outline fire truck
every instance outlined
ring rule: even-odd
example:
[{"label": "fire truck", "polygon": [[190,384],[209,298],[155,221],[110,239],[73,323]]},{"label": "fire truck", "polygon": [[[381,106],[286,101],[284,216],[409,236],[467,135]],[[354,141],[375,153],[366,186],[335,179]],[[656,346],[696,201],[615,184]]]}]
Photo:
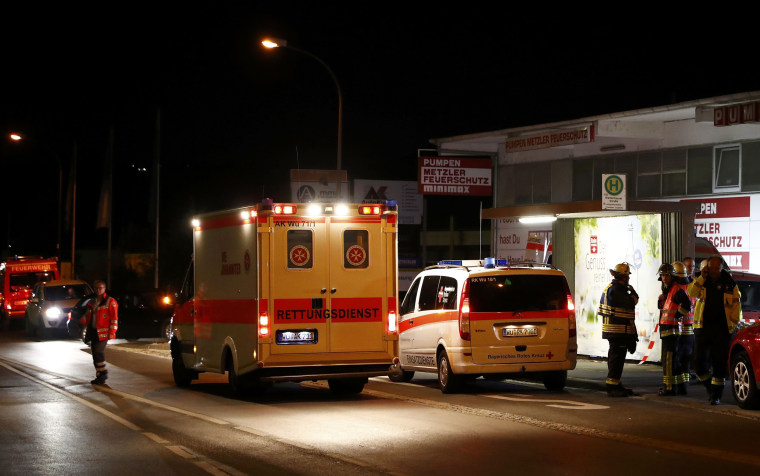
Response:
[{"label": "fire truck", "polygon": [[370,376],[389,376],[400,371],[398,356],[397,208],[394,202],[369,204],[274,203],[268,199],[255,206],[200,215],[193,219],[193,260],[180,297],[183,301],[174,312],[170,344],[174,381],[179,386],[187,386],[203,372],[227,373],[229,382],[236,393],[264,386],[272,382],[326,380],[333,393],[360,393]]},{"label": "fire truck", "polygon": [[28,299],[35,284],[39,282],[45,282],[61,278],[57,258],[15,257],[0,263],[0,302],[2,302],[2,321],[8,323],[13,319],[24,319]]}]

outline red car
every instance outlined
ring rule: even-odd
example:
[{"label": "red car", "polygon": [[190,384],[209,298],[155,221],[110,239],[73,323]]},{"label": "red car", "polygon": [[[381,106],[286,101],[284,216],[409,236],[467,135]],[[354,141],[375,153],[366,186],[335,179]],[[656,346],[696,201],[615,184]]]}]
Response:
[{"label": "red car", "polygon": [[760,325],[756,324],[739,330],[732,340],[730,351],[730,370],[732,391],[738,406],[747,409],[760,407],[760,389],[757,384],[760,380]]}]

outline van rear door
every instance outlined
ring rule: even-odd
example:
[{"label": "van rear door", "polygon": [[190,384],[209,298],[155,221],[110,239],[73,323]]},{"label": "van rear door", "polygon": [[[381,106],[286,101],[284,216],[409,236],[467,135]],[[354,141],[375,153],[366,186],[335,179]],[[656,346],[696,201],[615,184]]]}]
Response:
[{"label": "van rear door", "polygon": [[529,275],[507,271],[500,273],[491,272],[471,275],[469,286],[470,323],[473,362],[480,364],[528,363],[565,361],[569,342],[568,289],[564,275],[557,272],[537,273],[533,269]]}]

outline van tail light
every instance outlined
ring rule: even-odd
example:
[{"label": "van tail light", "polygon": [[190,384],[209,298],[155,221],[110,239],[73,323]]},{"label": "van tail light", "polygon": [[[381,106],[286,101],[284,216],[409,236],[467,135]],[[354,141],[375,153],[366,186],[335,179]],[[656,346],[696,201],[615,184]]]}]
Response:
[{"label": "van tail light", "polygon": [[394,335],[398,334],[398,324],[396,308],[396,300],[392,298],[388,300],[388,305],[387,328],[387,334]]},{"label": "van tail light", "polygon": [[567,297],[568,324],[569,332],[569,336],[574,338],[577,334],[576,324],[575,307],[572,297],[568,292]]},{"label": "van tail light", "polygon": [[459,316],[459,333],[462,340],[469,341],[471,340],[470,333],[470,312],[469,289],[469,278],[465,283],[462,295],[462,303]]},{"label": "van tail light", "polygon": [[261,312],[259,316],[258,323],[258,329],[259,337],[269,337],[271,332],[270,328],[270,324],[269,317],[267,312]]}]

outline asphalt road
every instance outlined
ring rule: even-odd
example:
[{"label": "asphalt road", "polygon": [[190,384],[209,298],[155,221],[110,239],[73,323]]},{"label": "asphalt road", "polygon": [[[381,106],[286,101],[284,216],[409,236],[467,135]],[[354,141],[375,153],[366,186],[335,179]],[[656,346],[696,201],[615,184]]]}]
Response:
[{"label": "asphalt road", "polygon": [[284,383],[239,399],[230,392],[224,375],[204,374],[187,390],[174,387],[166,344],[114,342],[107,350],[110,375],[108,386],[91,387],[92,363],[86,346],[72,339],[30,343],[21,334],[7,333],[0,336],[0,442],[8,451],[0,452],[3,474],[94,474],[115,471],[119,474],[376,474],[419,475],[464,474],[631,474],[677,472],[709,473],[758,472],[760,462],[756,449],[760,413],[738,409],[726,390],[724,406],[712,407],[706,403],[704,388],[693,386],[688,397],[659,397],[660,366],[627,364],[623,380],[642,395],[625,399],[607,398],[603,385],[606,363],[581,359],[564,392],[550,393],[539,383],[524,381],[491,382],[480,380],[456,395],[444,395],[436,388],[434,374],[418,374],[410,384],[393,383],[385,378],[372,379],[359,396],[337,397],[328,390],[326,382]]}]

